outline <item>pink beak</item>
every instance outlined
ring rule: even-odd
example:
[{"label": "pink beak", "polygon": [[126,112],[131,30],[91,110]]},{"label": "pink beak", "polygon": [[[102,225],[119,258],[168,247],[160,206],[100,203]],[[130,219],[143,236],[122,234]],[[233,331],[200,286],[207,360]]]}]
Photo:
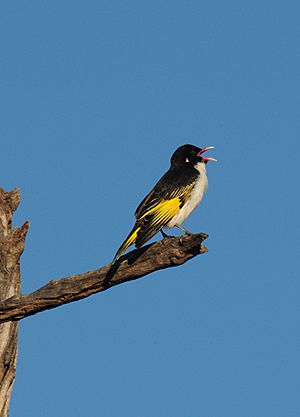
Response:
[{"label": "pink beak", "polygon": [[[200,156],[201,155],[208,150],[216,148],[213,146],[208,146],[206,147],[201,149],[201,150],[198,154],[197,156]],[[213,158],[209,157],[202,157],[204,162],[211,161],[217,162],[217,160]]]}]

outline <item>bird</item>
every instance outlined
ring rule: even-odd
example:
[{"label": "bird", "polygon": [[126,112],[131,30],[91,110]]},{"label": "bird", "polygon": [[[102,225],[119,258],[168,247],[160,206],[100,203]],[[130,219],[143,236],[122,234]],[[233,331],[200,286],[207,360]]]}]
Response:
[{"label": "bird", "polygon": [[216,148],[213,146],[207,146],[202,148],[189,144],[185,144],[176,149],[171,158],[171,164],[169,170],[165,173],[139,205],[135,212],[136,221],[132,229],[116,253],[112,263],[113,265],[132,244],[138,249],[160,231],[165,238],[167,235],[163,229],[177,227],[183,231],[186,236],[192,234],[181,225],[188,217],[201,201],[208,185],[208,181],[206,171],[206,165],[208,161],[217,161],[216,159],[202,156],[204,152]]}]

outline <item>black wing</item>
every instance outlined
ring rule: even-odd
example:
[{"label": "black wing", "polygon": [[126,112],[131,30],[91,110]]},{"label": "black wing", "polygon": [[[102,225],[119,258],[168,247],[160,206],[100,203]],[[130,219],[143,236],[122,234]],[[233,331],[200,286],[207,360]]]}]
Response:
[{"label": "black wing", "polygon": [[189,198],[199,174],[194,168],[187,167],[178,172],[178,169],[170,169],[159,181],[148,195],[144,199],[136,210],[135,215],[137,219],[136,226],[140,226],[135,241],[136,247],[140,247],[166,225],[179,211]]}]

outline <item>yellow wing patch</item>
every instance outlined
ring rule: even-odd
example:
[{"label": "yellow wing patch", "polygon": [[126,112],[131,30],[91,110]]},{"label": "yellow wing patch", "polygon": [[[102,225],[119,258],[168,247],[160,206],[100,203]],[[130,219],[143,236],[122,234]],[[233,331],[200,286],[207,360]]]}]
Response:
[{"label": "yellow wing patch", "polygon": [[154,207],[146,212],[141,218],[145,218],[146,216],[151,215],[153,216],[151,223],[154,226],[160,224],[166,224],[170,219],[174,217],[179,210],[180,208],[181,202],[178,196],[169,200],[166,200],[162,201]]},{"label": "yellow wing patch", "polygon": [[155,193],[155,189],[145,198],[137,209],[135,215],[137,220],[133,228],[117,252],[113,261],[114,263],[129,246],[135,243],[137,248],[141,247],[146,242],[163,227],[167,225],[169,222],[179,211],[188,200],[195,185],[195,181],[182,187],[179,186],[171,191],[163,190],[159,193]]},{"label": "yellow wing patch", "polygon": [[151,218],[150,223],[152,227],[160,227],[167,224],[178,212],[180,209],[186,202],[190,196],[192,190],[195,184],[189,184],[188,186],[174,190],[171,194],[169,199],[162,200],[153,207],[146,211],[138,220],[144,219],[148,217]]}]

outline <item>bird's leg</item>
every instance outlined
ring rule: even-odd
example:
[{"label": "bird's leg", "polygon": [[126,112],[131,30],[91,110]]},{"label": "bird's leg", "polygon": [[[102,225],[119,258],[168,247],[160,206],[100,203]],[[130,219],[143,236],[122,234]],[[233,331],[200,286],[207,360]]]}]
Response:
[{"label": "bird's leg", "polygon": [[177,224],[175,226],[182,230],[185,234],[187,236],[189,236],[193,234],[190,232],[182,226]]}]

